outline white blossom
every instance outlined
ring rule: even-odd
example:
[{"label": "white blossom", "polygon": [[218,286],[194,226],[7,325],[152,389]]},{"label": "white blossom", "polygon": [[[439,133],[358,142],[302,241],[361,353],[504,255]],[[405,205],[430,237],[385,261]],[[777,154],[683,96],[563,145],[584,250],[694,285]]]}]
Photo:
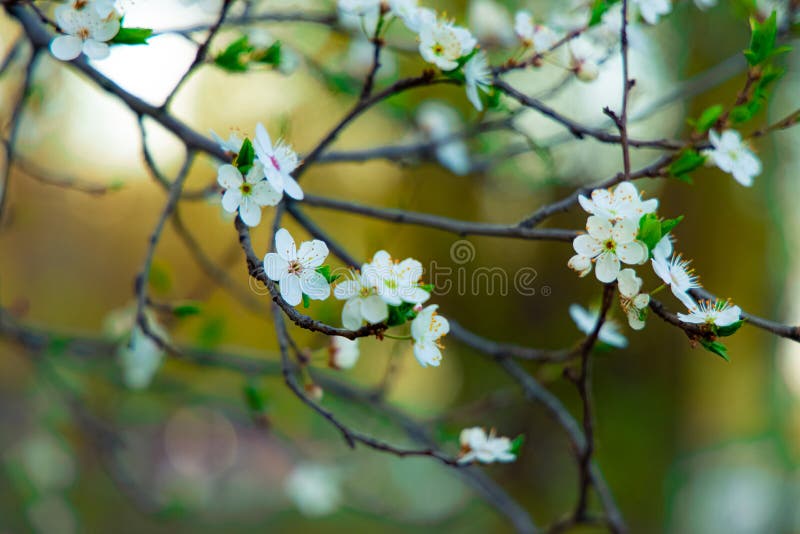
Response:
[{"label": "white blossom", "polygon": [[219,166],[217,182],[225,189],[222,199],[222,208],[229,213],[238,213],[243,222],[249,226],[257,226],[261,221],[261,206],[274,206],[280,202],[282,195],[271,186],[264,178],[264,169],[260,162],[255,162],[244,178],[238,168],[230,164]]},{"label": "white blossom", "polygon": [[506,437],[497,437],[493,428],[488,434],[482,427],[474,427],[463,429],[460,434],[461,453],[458,459],[459,464],[467,464],[476,461],[483,463],[504,462],[510,462],[516,460],[516,455],[511,451],[512,447],[512,442]]},{"label": "white blossom", "polygon": [[117,354],[123,373],[124,384],[129,388],[139,390],[147,387],[162,364],[164,355],[163,351],[154,340],[142,331],[140,327],[135,326],[131,334],[130,339],[119,347]]},{"label": "white blossom", "polygon": [[485,52],[479,51],[464,65],[463,70],[465,78],[466,93],[468,98],[475,108],[479,111],[483,111],[483,105],[478,91],[488,92],[488,90],[491,86],[491,72],[488,65],[488,60]]},{"label": "white blossom", "polygon": [[235,132],[231,132],[227,141],[220,136],[214,131],[211,129],[210,134],[212,138],[220,147],[223,151],[232,153],[233,154],[238,154],[244,141]]},{"label": "white blossom", "polygon": [[438,305],[430,305],[420,311],[412,321],[411,328],[411,334],[413,341],[413,351],[416,358],[422,367],[433,366],[437,368],[442,360],[440,338],[449,332],[449,322],[443,317],[437,314]]},{"label": "white blossom", "polygon": [[347,300],[342,311],[342,321],[345,328],[355,330],[361,327],[364,321],[370,324],[377,324],[387,320],[389,312],[388,306],[382,297],[377,294],[376,288],[372,281],[365,276],[361,273],[353,273],[352,279],[344,280],[336,285],[334,289],[334,295],[338,300]]},{"label": "white blossom", "polygon": [[520,11],[515,14],[514,25],[514,29],[515,33],[525,48],[531,48],[536,52],[544,52],[550,50],[554,45],[558,39],[557,34],[552,30],[546,26],[535,23],[532,15],[527,11]]},{"label": "white blossom", "polygon": [[339,336],[331,336],[330,343],[328,348],[329,354],[329,363],[332,368],[341,370],[353,368],[360,356],[359,343],[358,339],[353,340]]},{"label": "white blossom", "polygon": [[647,308],[650,301],[650,296],[646,293],[641,293],[642,282],[641,278],[637,277],[633,269],[628,268],[621,271],[618,277],[618,287],[620,294],[620,300],[622,309],[626,313],[630,327],[636,330],[641,330],[645,325],[644,319],[647,313]]},{"label": "white blossom", "polygon": [[652,199],[642,202],[640,194],[631,182],[622,182],[612,191],[608,189],[596,189],[592,191],[590,199],[583,195],[579,195],[578,199],[581,206],[586,212],[606,219],[610,221],[618,221],[624,219],[630,219],[638,223],[643,215],[655,212],[658,206],[658,199]]},{"label": "white blossom", "polygon": [[[586,335],[590,335],[593,331],[599,317],[599,312],[591,312],[576,303],[569,306],[569,313],[579,330]],[[624,348],[628,346],[628,341],[619,331],[617,324],[610,319],[606,319],[599,332],[598,336],[598,340],[610,346],[618,348]]]},{"label": "white blossom", "polygon": [[[638,231],[638,224],[629,219],[624,219],[613,223],[599,216],[593,215],[588,218],[586,227],[588,233],[577,236],[573,242],[573,247],[582,262],[584,258],[594,259],[595,265],[595,273],[598,280],[604,283],[610,283],[617,279],[620,268],[620,262],[634,265],[643,263],[648,258],[649,254],[647,247],[644,243],[636,239]],[[574,264],[573,260],[578,261],[573,258],[569,261]]]},{"label": "white blossom", "polygon": [[575,39],[568,44],[570,55],[570,68],[575,74],[579,80],[587,82],[595,80],[599,74],[599,61],[601,54],[597,47],[587,38],[582,36]]},{"label": "white blossom", "polygon": [[476,39],[470,34],[469,30],[444,21],[435,21],[431,23],[422,25],[419,34],[419,50],[424,60],[435,65],[444,71],[450,71],[459,67],[458,60],[472,51],[477,44]]},{"label": "white blossom", "polygon": [[651,261],[654,271],[670,288],[672,292],[686,307],[690,309],[696,306],[694,299],[688,293],[690,289],[701,287],[698,278],[690,267],[690,260],[683,260],[680,254],[675,255],[670,258],[662,252],[655,253],[655,248],[653,258]]},{"label": "white blossom", "polygon": [[290,175],[298,165],[297,155],[289,145],[279,139],[273,146],[270,136],[262,124],[258,123],[256,127],[256,133],[253,145],[258,160],[262,163],[265,175],[271,186],[279,193],[285,192],[289,196],[300,201],[304,197],[303,192],[296,180]]},{"label": "white blossom", "polygon": [[444,140],[454,137],[462,125],[460,117],[456,111],[450,107],[437,101],[427,101],[420,106],[416,116],[418,125],[432,143],[436,143],[435,152],[437,159],[441,165],[458,175],[463,175],[470,171],[470,161],[467,147],[462,139],[456,138],[443,143]]},{"label": "white blossom", "polygon": [[645,21],[653,25],[658,23],[660,17],[670,13],[672,8],[670,0],[633,0],[638,5],[640,13]]},{"label": "white blossom", "polygon": [[469,9],[469,15],[470,27],[478,41],[487,45],[496,45],[507,46],[514,43],[514,35],[510,15],[506,8],[494,0],[472,0]]},{"label": "white blossom", "polygon": [[429,8],[418,7],[418,0],[390,0],[390,8],[392,12],[402,20],[408,29],[415,33],[419,33],[423,27],[436,23],[436,12]]},{"label": "white blossom", "polygon": [[110,40],[118,33],[120,26],[119,18],[115,12],[110,13],[107,17],[101,17],[97,9],[89,8],[81,3],[79,8],[72,4],[63,4],[56,7],[55,12],[55,18],[59,28],[65,34],[55,37],[50,44],[50,50],[57,59],[68,61],[76,58],[83,52],[88,58],[96,60],[103,59],[109,56],[111,50],[106,42]]},{"label": "white blossom", "polygon": [[281,296],[289,305],[296,306],[301,302],[303,292],[312,300],[326,300],[330,294],[330,285],[323,275],[316,271],[323,263],[328,254],[328,247],[323,241],[315,240],[303,242],[298,250],[290,233],[286,229],[282,228],[275,233],[275,252],[266,254],[264,261],[264,270],[268,278],[279,283]]},{"label": "white blossom", "polygon": [[720,327],[730,326],[740,320],[741,316],[741,307],[732,305],[727,301],[722,301],[718,300],[712,303],[709,299],[698,303],[693,307],[689,309],[689,314],[678,313],[677,315],[680,320],[685,323],[714,325]]},{"label": "white blossom", "polygon": [[378,295],[389,305],[399,306],[404,302],[415,304],[425,303],[431,295],[420,286],[420,279],[423,273],[423,268],[420,262],[412,258],[407,258],[400,262],[394,262],[388,252],[382,250],[375,253],[370,263],[365,264],[362,268],[363,281],[370,287],[374,287]]},{"label": "white blossom", "polygon": [[761,162],[742,140],[741,135],[736,130],[727,130],[719,134],[712,129],[708,135],[713,148],[704,153],[710,157],[714,164],[724,172],[732,174],[735,180],[744,186],[752,186],[754,177],[761,173]]},{"label": "white blossom", "polygon": [[311,517],[318,517],[330,514],[338,508],[342,499],[339,477],[333,468],[313,463],[300,463],[294,468],[285,481],[284,488],[287,495],[304,515]]}]

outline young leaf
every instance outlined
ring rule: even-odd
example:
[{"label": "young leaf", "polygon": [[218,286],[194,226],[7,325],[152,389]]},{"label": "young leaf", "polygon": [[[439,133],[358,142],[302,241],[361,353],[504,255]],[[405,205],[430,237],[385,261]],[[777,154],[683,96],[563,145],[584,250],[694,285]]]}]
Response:
[{"label": "young leaf", "polygon": [[701,339],[700,342],[703,347],[710,352],[714,353],[721,357],[727,361],[730,361],[730,358],[728,354],[727,349],[724,344],[717,341],[712,341],[704,339]]},{"label": "young leaf", "polygon": [[302,300],[303,306],[304,308],[308,308],[310,305],[310,298],[306,293],[302,293]]},{"label": "young leaf", "polygon": [[671,231],[683,220],[684,216],[682,215],[678,217],[671,219],[666,219],[661,221],[661,238],[667,234]]},{"label": "young leaf", "polygon": [[333,283],[335,280],[339,278],[339,275],[331,275],[331,269],[329,265],[325,264],[316,268],[316,271],[324,277],[329,284]]},{"label": "young leaf", "polygon": [[259,50],[253,53],[253,60],[259,63],[276,66],[280,65],[281,59],[281,41],[277,41],[265,50]]},{"label": "young leaf", "polygon": [[723,337],[727,337],[733,335],[741,327],[745,320],[740,320],[728,326],[720,327],[716,327],[716,335]]},{"label": "young leaf", "polygon": [[263,414],[266,410],[266,400],[257,386],[252,383],[247,383],[244,388],[244,394],[247,405],[251,411],[257,414]]},{"label": "young leaf", "polygon": [[749,48],[744,51],[744,55],[751,66],[756,66],[763,62],[778,52],[775,48],[777,33],[777,15],[774,10],[770,16],[762,24],[756,18],[751,18],[751,39]]},{"label": "young leaf", "polygon": [[698,168],[704,164],[706,157],[690,148],[682,153],[680,157],[669,166],[669,174],[677,178],[685,177],[688,173]]},{"label": "young leaf", "polygon": [[113,44],[130,45],[135,45],[148,44],[147,39],[152,35],[153,30],[149,28],[144,28],[132,27],[130,28],[120,28],[119,32],[109,41]]},{"label": "young leaf", "polygon": [[184,318],[200,314],[201,313],[201,309],[199,305],[195,303],[186,303],[179,305],[175,306],[172,310],[173,315],[178,318]]},{"label": "young leaf", "polygon": [[661,228],[661,222],[655,214],[650,213],[641,217],[639,224],[639,230],[637,238],[645,243],[649,250],[653,250],[662,237]]},{"label": "young leaf", "polygon": [[254,49],[250,44],[247,36],[243,36],[233,42],[222,52],[214,58],[214,63],[221,68],[230,72],[244,72],[248,70],[245,58],[246,55],[251,53]]},{"label": "young leaf", "polygon": [[592,4],[589,25],[590,27],[599,24],[602,20],[603,16],[612,6],[621,0],[595,0]]},{"label": "young leaf", "polygon": [[244,174],[248,172],[254,163],[255,155],[254,148],[251,142],[248,138],[245,138],[242,144],[242,146],[235,160],[236,167]]},{"label": "young leaf", "polygon": [[714,105],[704,110],[694,124],[696,133],[704,133],[711,128],[724,111],[724,107],[721,105]]},{"label": "young leaf", "polygon": [[511,445],[510,450],[511,454],[518,456],[521,448],[525,441],[524,435],[520,434],[515,438],[511,441]]}]

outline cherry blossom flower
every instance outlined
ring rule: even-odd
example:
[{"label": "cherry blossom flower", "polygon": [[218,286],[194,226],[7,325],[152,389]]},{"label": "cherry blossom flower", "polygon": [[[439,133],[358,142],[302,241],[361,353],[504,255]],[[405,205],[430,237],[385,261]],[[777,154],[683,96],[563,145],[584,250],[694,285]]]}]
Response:
[{"label": "cherry blossom flower", "polygon": [[640,194],[631,182],[622,182],[612,191],[608,189],[596,189],[592,191],[590,199],[583,195],[579,195],[578,199],[581,206],[588,213],[602,217],[610,221],[618,221],[624,219],[630,219],[638,223],[643,215],[655,212],[658,206],[658,199],[652,199],[642,202]]},{"label": "cherry blossom flower", "polygon": [[[138,390],[147,388],[161,365],[164,357],[164,352],[154,340],[143,331],[137,325],[132,331],[129,340],[121,345],[116,353],[123,371],[123,379],[126,386],[131,389]],[[159,327],[160,334],[166,334]],[[151,328],[158,328],[151,323]]]},{"label": "cherry blossom flower", "polygon": [[315,270],[323,264],[328,254],[328,247],[323,241],[315,240],[303,242],[298,250],[290,233],[286,229],[282,228],[275,233],[275,252],[268,253],[264,258],[264,271],[270,279],[279,283],[281,296],[289,304],[296,307],[301,301],[304,293],[312,300],[326,300],[330,294],[330,287],[324,276]]},{"label": "cherry blossom flower", "polygon": [[339,336],[332,336],[328,347],[330,367],[341,370],[353,368],[360,356],[359,343],[358,339],[353,340]]},{"label": "cherry blossom flower", "polygon": [[418,33],[426,26],[435,24],[436,20],[436,13],[432,9],[419,7],[417,0],[390,0],[390,10],[403,21],[407,28],[413,32]]},{"label": "cherry blossom flower", "polygon": [[595,80],[599,74],[599,67],[598,62],[600,58],[600,52],[594,44],[586,38],[582,36],[570,42],[568,46],[570,55],[570,68],[575,74],[579,80],[587,82]]},{"label": "cherry blossom flower", "polygon": [[468,98],[475,108],[479,111],[483,111],[483,105],[478,90],[486,92],[491,85],[491,72],[488,65],[488,61],[485,52],[479,51],[464,65],[463,70],[465,78],[466,93]]},{"label": "cherry blossom flower", "polygon": [[648,23],[652,25],[657,24],[660,17],[669,13],[672,8],[670,0],[634,0],[638,7],[643,19]]},{"label": "cherry blossom flower", "polygon": [[645,325],[644,319],[647,313],[647,308],[650,301],[650,296],[646,293],[641,293],[642,279],[637,277],[633,269],[628,268],[622,270],[618,277],[618,287],[620,294],[620,301],[622,309],[626,313],[630,327],[636,330],[641,330]]},{"label": "cherry blossom flower", "polygon": [[[89,0],[89,2],[95,10],[100,17],[104,19],[111,17],[116,11],[115,4],[115,0]],[[73,5],[86,2],[86,0],[73,0]]]},{"label": "cherry blossom flower", "polygon": [[438,340],[449,332],[449,322],[443,317],[435,313],[439,305],[430,305],[420,311],[411,324],[411,334],[413,341],[413,351],[416,358],[422,367],[432,366],[439,367],[442,358],[441,346]]},{"label": "cherry blossom flower", "polygon": [[741,307],[732,305],[729,301],[722,301],[718,300],[712,303],[709,299],[698,303],[693,307],[689,309],[689,314],[678,313],[677,316],[683,323],[713,325],[719,327],[729,326],[735,323],[741,319]]},{"label": "cherry blossom flower", "polygon": [[620,262],[634,265],[643,263],[649,257],[649,251],[644,243],[636,239],[638,231],[638,224],[629,219],[625,219],[612,223],[600,216],[592,215],[587,220],[587,234],[580,235],[573,240],[573,247],[580,259],[571,258],[570,263],[574,265],[577,261],[584,262],[584,258],[594,259],[595,265],[595,274],[598,280],[604,283],[610,283],[617,279],[620,268]]},{"label": "cherry blossom flower", "polygon": [[256,127],[256,133],[253,144],[257,157],[263,166],[266,177],[272,187],[280,193],[284,192],[289,196],[297,200],[303,199],[304,195],[302,190],[291,174],[298,165],[297,155],[289,145],[278,139],[273,147],[270,136],[262,124],[258,123]]},{"label": "cherry blossom flower", "polygon": [[494,428],[487,434],[483,428],[479,427],[462,429],[460,436],[461,453],[457,461],[462,464],[466,464],[478,461],[482,463],[505,462],[510,462],[516,460],[516,455],[511,451],[512,447],[512,442],[506,437],[496,437]]},{"label": "cherry blossom flower", "polygon": [[342,281],[335,286],[334,295],[338,300],[347,300],[342,311],[342,318],[343,326],[351,330],[355,330],[361,327],[364,321],[370,324],[377,324],[387,320],[389,313],[388,306],[382,297],[378,295],[376,289],[371,280],[364,276],[363,273],[354,273],[352,279]]},{"label": "cherry blossom flower", "polygon": [[284,483],[284,488],[287,495],[304,515],[311,517],[319,517],[327,515],[335,511],[340,505],[342,498],[339,476],[334,468],[314,463],[300,463],[290,473]]},{"label": "cherry blossom flower", "polygon": [[243,141],[235,132],[231,132],[227,141],[220,136],[215,131],[211,130],[210,134],[212,138],[220,147],[223,151],[233,154],[238,154],[241,148]]},{"label": "cherry blossom flower", "polygon": [[435,152],[437,159],[441,165],[458,175],[463,175],[468,173],[470,169],[470,161],[467,147],[462,139],[456,138],[451,140],[460,129],[462,121],[457,112],[450,107],[436,101],[426,101],[420,107],[417,113],[417,122],[420,128],[430,141],[436,144]]},{"label": "cherry blossom flower", "polygon": [[711,130],[708,137],[714,149],[707,150],[705,154],[710,157],[714,164],[723,171],[733,175],[734,179],[744,186],[752,186],[754,177],[759,175],[762,169],[760,160],[742,141],[741,135],[736,130],[727,130],[719,134],[715,131]]},{"label": "cherry blossom flower", "polygon": [[514,35],[510,15],[506,8],[494,0],[474,0],[470,3],[469,12],[470,27],[478,41],[485,45],[492,46],[508,46],[514,44]]},{"label": "cherry blossom flower", "polygon": [[102,17],[95,8],[88,9],[85,3],[62,4],[55,8],[55,18],[60,30],[65,34],[55,37],[50,44],[50,50],[56,58],[65,61],[69,61],[78,57],[82,52],[91,59],[97,60],[107,58],[111,52],[109,46],[106,42],[110,40],[118,33],[120,26],[119,18],[114,11],[106,17]]},{"label": "cherry blossom flower", "polygon": [[526,48],[531,48],[536,52],[542,52],[550,50],[558,38],[557,34],[549,28],[543,25],[536,24],[531,14],[527,11],[520,11],[516,13],[514,21],[514,29],[515,33],[519,39]]},{"label": "cherry blossom flower", "polygon": [[378,295],[389,305],[399,306],[404,302],[415,304],[423,303],[429,299],[430,294],[418,285],[423,272],[422,263],[412,258],[407,258],[398,263],[394,262],[388,252],[381,250],[374,254],[372,261],[362,267],[362,273],[363,281],[370,287],[374,287]]},{"label": "cherry blossom flower", "polygon": [[444,21],[435,21],[431,23],[422,25],[419,34],[420,41],[419,50],[424,60],[435,65],[444,71],[450,71],[459,67],[458,60],[473,50],[477,44],[476,39],[470,34],[469,30]]},{"label": "cherry blossom flower", "polygon": [[[599,316],[598,312],[591,312],[576,303],[569,306],[569,313],[579,330],[584,334],[589,335],[593,332]],[[625,348],[628,344],[628,340],[619,332],[619,328],[613,320],[606,319],[599,332],[598,340],[610,346],[618,348]]]},{"label": "cherry blossom flower", "polygon": [[260,162],[255,162],[244,179],[240,170],[231,164],[222,165],[218,170],[218,182],[225,190],[222,199],[222,206],[225,211],[231,213],[238,213],[243,222],[249,226],[257,226],[261,221],[261,206],[274,206],[280,202],[282,195],[271,186],[264,178],[264,169]]},{"label": "cherry blossom flower", "polygon": [[694,300],[688,293],[690,289],[701,287],[698,281],[698,277],[689,266],[691,262],[690,260],[683,260],[680,254],[675,255],[671,257],[664,255],[662,250],[655,254],[655,248],[653,258],[651,261],[654,271],[670,288],[672,292],[686,307],[690,309],[697,306]]}]

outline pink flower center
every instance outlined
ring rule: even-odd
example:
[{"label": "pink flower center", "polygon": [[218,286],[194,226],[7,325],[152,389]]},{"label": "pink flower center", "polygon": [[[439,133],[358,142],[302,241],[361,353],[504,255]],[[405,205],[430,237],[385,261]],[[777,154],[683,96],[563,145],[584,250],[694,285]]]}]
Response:
[{"label": "pink flower center", "polygon": [[281,170],[280,165],[277,159],[274,155],[270,156],[269,157],[271,162],[274,168],[279,171]]},{"label": "pink flower center", "polygon": [[301,263],[299,261],[295,260],[294,261],[290,261],[288,267],[288,271],[290,274],[299,275],[302,271],[303,268]]}]

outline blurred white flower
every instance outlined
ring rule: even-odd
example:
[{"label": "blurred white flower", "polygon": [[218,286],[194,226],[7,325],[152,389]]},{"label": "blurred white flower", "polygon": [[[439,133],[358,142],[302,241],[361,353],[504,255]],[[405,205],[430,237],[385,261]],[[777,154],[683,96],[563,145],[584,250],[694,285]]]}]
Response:
[{"label": "blurred white flower", "polygon": [[717,0],[694,0],[695,5],[700,9],[703,10],[713,7],[717,5]]},{"label": "blurred white flower", "polygon": [[[350,42],[345,59],[345,67],[347,71],[351,76],[360,77],[366,76],[372,68],[374,59],[374,45],[368,40],[364,38],[352,38]],[[381,78],[393,75],[397,68],[395,55],[390,50],[382,50],[380,60],[380,69],[376,72],[376,77]]]},{"label": "blurred white flower", "polygon": [[[134,326],[128,341],[119,346],[117,354],[123,373],[123,380],[128,388],[136,390],[146,389],[163,362],[164,353],[157,343],[138,326]],[[161,339],[166,339],[166,334],[160,326],[151,320],[149,326]]]},{"label": "blurred white flower", "polygon": [[213,140],[219,145],[222,150],[234,154],[238,154],[241,148],[243,141],[236,132],[231,132],[227,141],[220,136],[214,131],[211,129],[210,134]]},{"label": "blurred white flower", "polygon": [[505,462],[510,462],[516,460],[515,454],[511,452],[512,444],[510,440],[506,437],[496,437],[494,428],[487,434],[483,428],[477,427],[462,429],[460,436],[461,453],[458,459],[458,463],[465,464],[470,463],[477,460],[482,463]]},{"label": "blurred white flower", "polygon": [[440,21],[435,21],[429,24],[423,24],[419,33],[419,50],[424,60],[435,65],[444,71],[450,71],[459,67],[458,60],[472,51],[478,43],[467,29],[460,27],[448,22]]},{"label": "blurred white flower", "polygon": [[741,135],[736,130],[727,130],[719,134],[712,129],[709,133],[709,139],[713,148],[705,152],[716,166],[725,172],[733,175],[734,179],[744,186],[752,186],[754,177],[760,174],[762,169],[760,160],[742,141]]},{"label": "blurred white flower", "polygon": [[575,39],[568,44],[570,55],[570,68],[575,74],[579,80],[587,82],[595,80],[599,74],[599,66],[598,62],[601,57],[601,51],[587,38],[582,36]]},{"label": "blurred white flower", "polygon": [[417,114],[417,122],[420,128],[427,136],[431,142],[436,143],[435,154],[440,164],[455,174],[462,175],[468,173],[471,166],[467,146],[461,138],[446,142],[442,141],[450,138],[462,128],[462,122],[460,117],[454,109],[444,104],[434,101],[427,101],[419,107]]},{"label": "blurred white flower", "polygon": [[311,517],[318,517],[330,514],[338,508],[342,500],[339,476],[334,469],[326,466],[310,463],[300,463],[294,468],[285,481],[284,489],[287,495],[304,515]]},{"label": "blurred white flower", "polygon": [[[599,316],[598,312],[591,312],[576,303],[569,306],[569,313],[579,330],[588,336],[594,329]],[[628,346],[628,341],[619,331],[617,324],[610,319],[606,319],[599,332],[598,340],[610,346],[618,348],[624,348]]]},{"label": "blurred white flower", "polygon": [[514,36],[510,14],[505,7],[494,0],[472,0],[469,7],[469,15],[470,27],[478,41],[484,45],[509,46],[514,43]]},{"label": "blurred white flower", "polygon": [[356,364],[360,356],[359,343],[358,339],[353,340],[339,336],[331,336],[329,347],[329,363],[332,368],[341,370],[350,369]]},{"label": "blurred white flower", "polygon": [[463,67],[467,97],[478,111],[483,111],[483,105],[479,93],[479,89],[484,92],[488,92],[488,90],[491,86],[491,72],[488,65],[488,59],[484,51],[478,51]]},{"label": "blurred white flower", "polygon": [[670,0],[633,0],[638,5],[640,13],[645,21],[651,24],[657,24],[660,17],[670,13],[672,8]]},{"label": "blurred white flower", "polygon": [[555,44],[558,39],[558,35],[552,30],[546,26],[535,23],[532,15],[527,11],[520,11],[516,13],[514,21],[514,29],[515,33],[521,42],[523,46],[530,48],[539,53],[549,50]]}]

